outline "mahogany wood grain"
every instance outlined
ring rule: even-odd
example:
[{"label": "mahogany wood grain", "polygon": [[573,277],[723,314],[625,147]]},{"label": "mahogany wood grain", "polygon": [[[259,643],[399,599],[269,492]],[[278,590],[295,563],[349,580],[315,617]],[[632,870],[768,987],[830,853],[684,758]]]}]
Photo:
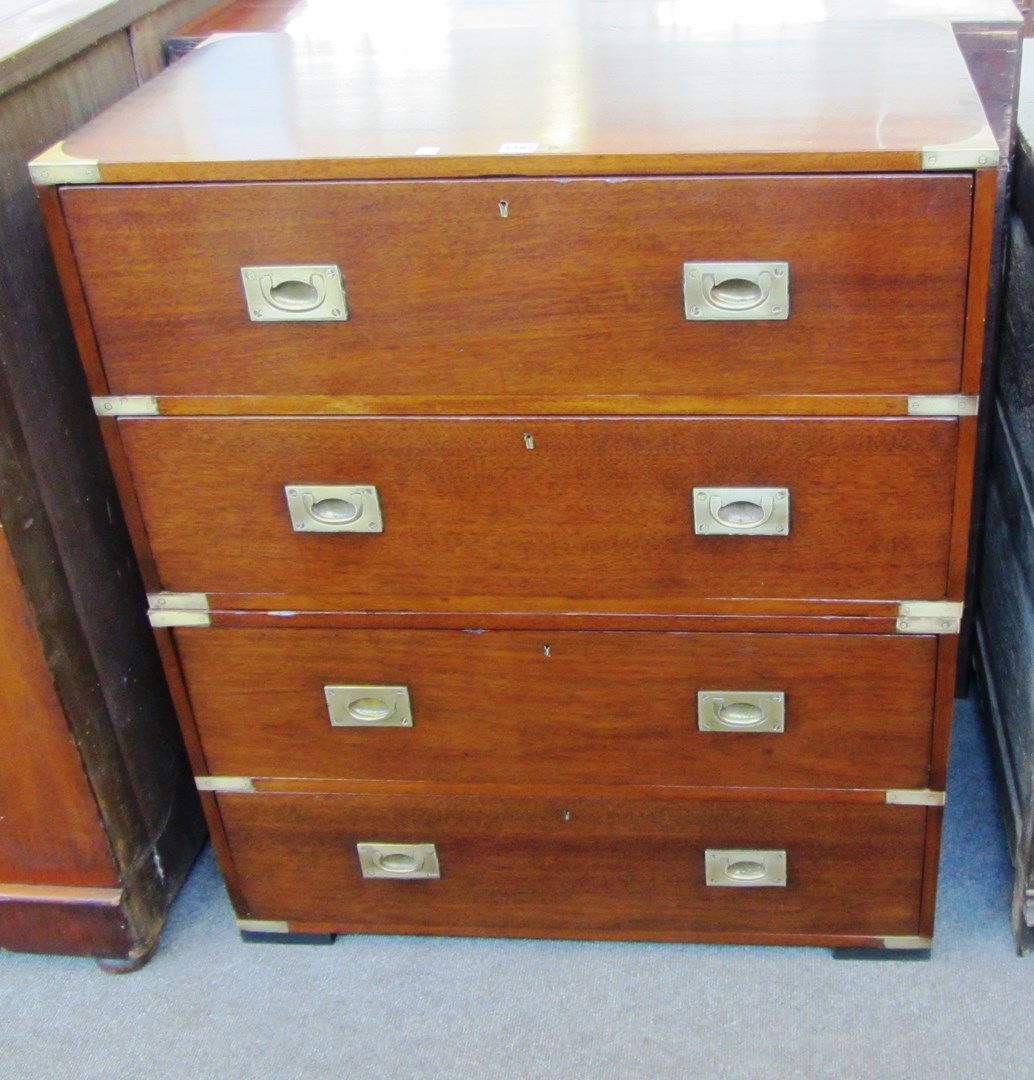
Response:
[{"label": "mahogany wood grain", "polygon": [[[601,179],[71,188],[61,195],[111,394],[381,395],[818,394],[958,393],[973,182],[968,175],[929,176]],[[790,316],[786,321],[692,322],[684,314],[683,262],[784,260],[790,262]],[[347,284],[348,322],[268,323],[250,321],[241,283],[242,266],[337,264]],[[147,222],[146,228],[124,228],[125,220]]]},{"label": "mahogany wood grain", "polygon": [[[0,786],[0,881],[44,885],[115,887],[120,884],[104,834],[101,817],[68,725],[28,609],[4,532],[0,533],[0,689],[3,704],[0,716],[0,757],[4,761],[3,782]],[[14,940],[2,933],[3,917],[0,913],[0,944],[11,944]]]},{"label": "mahogany wood grain", "polygon": [[[99,161],[104,181],[308,179],[348,176],[564,175],[609,173],[919,170],[924,147],[956,144],[986,131],[988,147],[994,144],[950,27],[929,21],[833,22],[779,27],[778,49],[765,36],[709,37],[677,23],[614,28],[584,23],[577,34],[558,34],[552,26],[464,29],[420,18],[393,21],[390,34],[369,35],[350,19],[337,28],[328,50],[325,31],[308,42],[277,34],[236,34],[197,50],[143,90],[67,141],[72,156]],[[207,93],[212,84],[220,87],[217,105]],[[420,64],[402,61],[416,49]]]},{"label": "mahogany wood grain", "polygon": [[70,321],[78,356],[91,394],[100,395],[108,393],[108,386],[90,315],[57,190],[57,188],[36,188],[42,220],[46,229],[49,251],[56,269],[66,313]]},{"label": "mahogany wood grain", "polygon": [[953,511],[952,534],[947,591],[949,596],[961,600],[968,595],[966,587],[969,564],[969,547],[973,532],[974,480],[974,466],[977,448],[978,424],[976,416],[960,418],[959,431],[959,451],[956,469],[955,500]]},{"label": "mahogany wood grain", "polygon": [[[926,810],[917,807],[855,806],[606,799],[528,799],[495,797],[413,798],[245,794],[218,797],[246,906],[239,914],[262,919],[327,921],[342,931],[431,933],[442,931],[557,933],[655,934],[690,940],[700,932],[795,934],[915,935],[918,931]],[[704,885],[704,849],[711,848],[787,850],[788,879],[786,888],[717,888]],[[429,881],[363,880],[354,845],[367,841],[436,844],[442,879]]]},{"label": "mahogany wood grain", "polygon": [[[126,912],[121,905],[97,904],[71,901],[67,895],[56,891],[49,899],[22,900],[3,898],[0,902],[0,943],[5,948],[27,952],[83,956],[137,958],[140,938],[127,926]],[[150,949],[155,941],[152,937],[145,946]]]},{"label": "mahogany wood grain", "polygon": [[995,207],[998,196],[998,179],[995,170],[981,170],[976,173],[973,209],[973,228],[971,241],[970,276],[966,310],[965,348],[962,381],[962,393],[977,394],[981,389],[981,373],[987,345],[988,325],[988,293],[990,285],[991,257],[997,234],[996,227]]},{"label": "mahogany wood grain", "polygon": [[[649,612],[653,604],[724,598],[940,599],[944,596],[958,426],[956,420],[693,420],[385,420],[371,419],[197,420],[160,418],[119,421],[124,443],[163,587],[176,592],[267,593],[269,606],[281,608],[277,593],[318,592],[325,611],[339,606],[338,596],[367,596],[367,607],[399,610],[394,597],[563,597],[625,601],[633,611]],[[695,536],[691,505],[695,486],[757,486],[790,489],[790,533],[785,537]],[[377,535],[295,533],[288,516],[285,484],[374,483],[378,488],[385,530]]]},{"label": "mahogany wood grain", "polygon": [[[175,635],[208,768],[216,775],[327,777],[394,780],[433,778],[439,782],[705,784],[769,786],[928,788],[936,644],[934,638],[710,634],[706,635],[427,631],[232,631],[179,629]],[[701,691],[784,692],[787,717],[783,733],[722,733],[698,730],[697,693]],[[323,689],[326,685],[407,686],[413,711],[412,728],[331,728]]]},{"label": "mahogany wood grain", "polygon": [[746,394],[717,396],[608,393],[592,395],[479,395],[475,396],[398,394],[373,396],[227,395],[158,396],[157,407],[162,416],[648,416],[908,416],[908,395],[776,395]]}]

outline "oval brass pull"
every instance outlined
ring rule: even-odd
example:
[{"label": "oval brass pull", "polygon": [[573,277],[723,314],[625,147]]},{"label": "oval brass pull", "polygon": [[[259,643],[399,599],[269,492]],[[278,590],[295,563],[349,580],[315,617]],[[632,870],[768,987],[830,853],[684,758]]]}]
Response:
[{"label": "oval brass pull", "polygon": [[788,536],[790,529],[790,491],[784,488],[762,487],[741,488],[709,487],[693,489],[693,512],[695,531],[700,535],[736,534],[743,535]]},{"label": "oval brass pull", "polygon": [[767,718],[765,711],[758,706],[747,702],[736,702],[722,706],[717,712],[717,719],[726,726],[747,728],[756,726],[764,722]]},{"label": "oval brass pull", "polygon": [[703,278],[705,300],[714,307],[727,311],[747,311],[760,306],[767,302],[772,289],[772,275],[762,271],[755,282],[741,276],[718,281],[714,275],[705,274]]},{"label": "oval brass pull", "polygon": [[347,706],[347,711],[352,718],[362,723],[377,723],[382,722],[391,716],[394,711],[394,706],[381,699],[374,697],[361,697],[349,702]]},{"label": "oval brass pull", "polygon": [[697,705],[698,729],[705,732],[751,734],[784,732],[785,722],[785,692],[770,690],[748,690],[740,688],[729,690],[698,690]]},{"label": "oval brass pull", "polygon": [[770,496],[763,496],[760,503],[742,499],[724,503],[720,496],[713,496],[709,507],[711,515],[719,522],[729,528],[749,530],[761,527],[770,520],[774,507],[774,499]]},{"label": "oval brass pull", "polygon": [[724,873],[730,878],[736,881],[755,881],[764,878],[768,872],[762,863],[751,860],[741,860],[728,864],[724,869]]},{"label": "oval brass pull", "polygon": [[260,286],[264,299],[273,307],[285,312],[302,312],[311,311],[321,306],[326,298],[326,280],[321,274],[310,274],[308,281],[297,279],[284,280],[274,284],[272,276],[265,276],[260,279]]},{"label": "oval brass pull", "polygon": [[290,484],[285,486],[284,491],[293,529],[297,532],[379,533],[384,531],[378,492],[376,486],[359,484],[315,485]]},{"label": "oval brass pull", "polygon": [[340,267],[334,264],[309,264],[301,265],[241,266],[241,276],[248,316],[252,322],[279,322],[348,321],[348,311],[344,280]]},{"label": "oval brass pull", "polygon": [[790,264],[784,261],[708,262],[683,263],[683,285],[685,317],[690,321],[732,321],[787,320],[790,309]]},{"label": "oval brass pull", "polygon": [[420,869],[423,864],[423,860],[418,858],[413,855],[399,852],[378,855],[377,864],[384,870],[391,873],[404,874],[413,873]]},{"label": "oval brass pull", "polygon": [[308,513],[319,522],[330,525],[336,524],[341,525],[357,520],[362,514],[362,502],[361,495],[354,501],[333,497],[325,498],[315,501],[309,499],[305,500],[305,507]]},{"label": "oval brass pull", "polygon": [[436,846],[432,844],[401,844],[361,842],[356,845],[362,876],[367,879],[386,878],[418,880],[440,879],[441,873]]},{"label": "oval brass pull", "polygon": [[782,850],[705,849],[705,885],[712,887],[743,888],[770,887],[785,888],[787,884],[787,852]]},{"label": "oval brass pull", "polygon": [[324,685],[324,692],[331,727],[374,728],[413,727],[413,712],[408,688],[404,686],[350,685]]}]

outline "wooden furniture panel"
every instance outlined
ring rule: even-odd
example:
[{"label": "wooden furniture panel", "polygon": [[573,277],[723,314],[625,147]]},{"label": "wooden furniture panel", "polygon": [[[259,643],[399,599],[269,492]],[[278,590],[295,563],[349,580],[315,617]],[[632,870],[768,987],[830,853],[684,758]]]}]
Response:
[{"label": "wooden furniture panel", "polygon": [[[85,188],[64,192],[63,204],[112,394],[550,394],[600,394],[619,384],[626,393],[830,393],[959,392],[972,181],[960,175],[872,177],[594,179]],[[686,317],[681,275],[684,262],[785,261],[789,263],[790,315],[786,321],[694,322]],[[303,324],[250,322],[241,283],[242,266],[337,264],[347,285],[348,321]],[[126,214],[148,222],[147,231],[120,228]]]},{"label": "wooden furniture panel", "polygon": [[[948,28],[926,23],[788,26],[777,42],[700,40],[676,27],[601,28],[584,13],[560,51],[544,27],[444,28],[442,63],[395,81],[366,36],[360,64],[346,39],[332,52],[273,35],[219,40],[174,67],[160,87],[70,137],[33,166],[57,190],[47,202],[82,351],[131,519],[185,732],[242,931],[263,933],[442,932],[929,947],[962,592],[998,151]],[[766,324],[687,322],[680,278],[685,260],[789,258],[792,316]],[[350,319],[329,325],[255,325],[242,304],[241,265],[337,263],[345,274]],[[786,679],[786,731],[711,737],[692,725],[694,697],[708,678]],[[697,532],[697,488],[789,491],[789,531],[771,536]],[[330,484],[377,486],[383,531],[325,535],[288,512],[289,493]],[[414,724],[390,731],[331,727],[321,699],[326,685],[410,687]],[[708,845],[788,853],[788,875],[761,888],[747,856],[732,888],[703,884]],[[441,880],[404,880],[408,855],[381,866],[396,881],[361,878],[356,843],[437,844]],[[374,689],[359,714],[379,710]]]},{"label": "wooden furniture panel", "polygon": [[0,883],[117,888],[119,882],[103,832],[101,820],[28,610],[5,535],[0,531],[0,638],[5,643],[0,653],[0,683],[4,705],[0,717],[0,758],[5,763],[3,783],[0,787]]},{"label": "wooden furniture panel", "polygon": [[[917,933],[927,811],[917,807],[844,806],[833,803],[786,803],[637,799],[341,796],[251,794],[218,797],[249,918],[325,924],[355,932],[490,933],[525,936],[564,936],[575,925],[594,936],[670,940],[759,932],[797,940],[824,935],[913,935]],[[704,854],[706,849],[785,849],[787,858],[787,886],[737,889],[704,885]],[[355,844],[369,841],[436,845],[441,871],[440,880],[365,880],[360,873]]]},{"label": "wooden furniture panel", "polygon": [[[616,597],[648,611],[652,600],[670,597],[776,597],[937,598],[945,594],[958,422],[929,420],[613,419],[601,420],[236,420],[122,420],[123,439],[163,589],[188,592],[297,593],[315,585],[332,609],[338,595],[365,595],[390,608],[393,596],[430,595]],[[373,483],[378,490],[385,531],[375,535],[298,533],[291,529],[285,485]],[[751,487],[789,489],[790,521],[787,536],[697,535],[694,531],[694,487]]]},{"label": "wooden furniture panel", "polygon": [[[218,775],[325,777],[415,781],[428,776],[445,783],[702,784],[927,788],[937,641],[931,637],[784,635],[420,631],[202,630],[182,628],[174,632],[209,772]],[[324,690],[327,686],[407,686],[413,721],[409,728],[331,727]],[[701,731],[698,725],[698,694],[722,690],[735,703],[737,691],[785,694],[784,731]]]},{"label": "wooden furniture panel", "polygon": [[[0,614],[5,644],[2,663],[5,699],[0,732],[0,948],[93,956],[129,969],[143,961],[154,947],[167,911],[204,837],[203,821],[158,657],[144,615],[141,585],[92,412],[25,161],[138,85],[138,66],[130,42],[129,25],[162,5],[154,2],[42,4],[0,23],[0,128],[3,146],[0,173],[0,231],[5,241],[0,273],[0,515],[3,526]],[[170,4],[176,18],[191,17],[199,3]]]}]

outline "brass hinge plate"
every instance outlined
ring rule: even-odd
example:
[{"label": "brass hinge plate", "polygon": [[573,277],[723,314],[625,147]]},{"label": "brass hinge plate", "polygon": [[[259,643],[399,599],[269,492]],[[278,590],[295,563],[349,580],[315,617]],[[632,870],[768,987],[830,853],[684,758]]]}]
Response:
[{"label": "brass hinge plate", "polygon": [[161,592],[147,595],[149,606],[148,617],[152,627],[206,627],[211,625],[207,594]]},{"label": "brass hinge plate", "polygon": [[985,124],[970,138],[949,145],[936,145],[923,148],[921,154],[923,170],[954,170],[965,171],[983,168],[993,168],[999,165],[999,148],[991,129]]},{"label": "brass hinge plate", "polygon": [[65,151],[63,142],[59,142],[41,153],[28,165],[31,181],[38,186],[55,186],[63,184],[82,184],[99,183],[101,179],[98,161],[73,157]]},{"label": "brass hinge plate", "polygon": [[882,938],[882,947],[886,949],[911,950],[926,950],[931,949],[933,942],[931,937],[907,936],[896,937],[892,936]]},{"label": "brass hinge plate", "polygon": [[925,634],[956,634],[960,632],[964,605],[960,602],[942,601],[937,602],[907,601],[899,604],[896,628],[900,633]]},{"label": "brass hinge plate", "polygon": [[945,793],[931,790],[894,789],[886,791],[886,804],[905,806],[921,806],[944,807],[946,799]]},{"label": "brass hinge plate", "polygon": [[129,395],[127,396],[96,396],[92,399],[96,414],[103,417],[132,416],[154,416],[160,414],[159,403],[157,396],[139,395]]},{"label": "brass hinge plate", "polygon": [[909,416],[928,417],[976,416],[979,408],[979,395],[914,395],[907,398],[907,407]]},{"label": "brass hinge plate", "polygon": [[227,776],[201,776],[194,779],[198,791],[222,793],[255,793],[255,788],[251,777]]}]

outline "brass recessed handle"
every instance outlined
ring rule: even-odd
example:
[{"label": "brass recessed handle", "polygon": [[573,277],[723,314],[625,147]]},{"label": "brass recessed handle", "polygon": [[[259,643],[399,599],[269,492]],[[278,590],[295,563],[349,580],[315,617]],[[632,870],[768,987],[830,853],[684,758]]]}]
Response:
[{"label": "brass recessed handle", "polygon": [[773,691],[738,691],[707,690],[697,692],[698,729],[706,732],[779,733],[784,731],[785,715],[785,693]]},{"label": "brass recessed handle", "polygon": [[787,855],[785,850],[706,849],[705,854],[705,881],[708,886],[737,888],[776,887],[787,887]]},{"label": "brass recessed handle", "polygon": [[312,272],[307,279],[291,278],[275,282],[271,274],[260,277],[260,288],[263,296],[268,304],[283,312],[309,312],[319,307],[326,298],[326,281],[323,275]]},{"label": "brass recessed handle", "polygon": [[337,265],[284,265],[280,266],[247,266],[240,269],[249,318],[255,322],[311,321],[344,321],[349,318],[343,277]]},{"label": "brass recessed handle", "polygon": [[313,485],[289,484],[284,489],[293,529],[297,532],[344,532],[377,533],[383,532],[383,522],[377,488],[371,485],[352,484],[332,485]]},{"label": "brass recessed handle", "polygon": [[695,532],[700,535],[745,535],[788,536],[790,529],[790,491],[784,488],[693,488],[693,509]]},{"label": "brass recessed handle", "polygon": [[789,317],[789,294],[790,268],[787,262],[695,262],[683,264],[685,318],[690,321],[784,320]]},{"label": "brass recessed handle", "polygon": [[324,692],[331,727],[413,727],[413,717],[408,688],[403,686],[326,685]]},{"label": "brass recessed handle", "polygon": [[440,879],[441,873],[435,844],[398,844],[361,842],[356,845],[362,876],[367,879],[428,880]]}]

